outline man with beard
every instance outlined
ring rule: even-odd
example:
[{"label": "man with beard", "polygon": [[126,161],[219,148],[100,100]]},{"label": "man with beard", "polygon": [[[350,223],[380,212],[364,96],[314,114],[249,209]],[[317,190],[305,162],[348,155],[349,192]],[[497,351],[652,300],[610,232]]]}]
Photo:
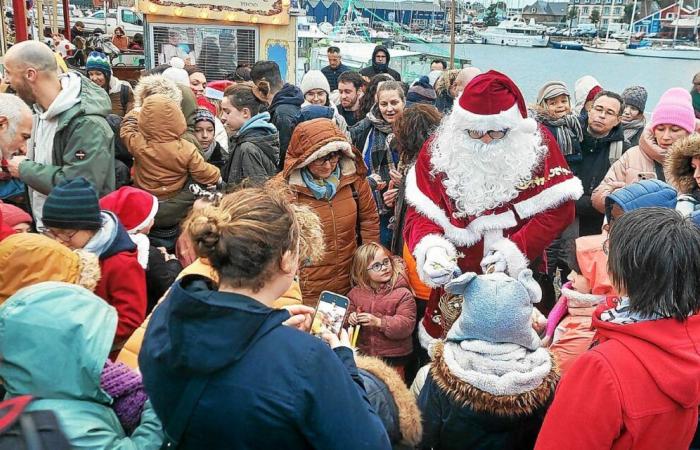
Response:
[{"label": "man with beard", "polygon": [[360,100],[363,94],[361,89],[364,85],[364,80],[358,72],[352,71],[347,71],[338,76],[338,88],[340,96],[337,107],[338,111],[344,118],[349,128],[353,126],[358,122],[358,118],[356,114],[360,107]]},{"label": "man with beard", "polygon": [[406,176],[406,198],[408,205],[404,228],[404,237],[416,260],[416,266],[421,279],[433,288],[419,332],[420,343],[427,348],[432,340],[443,336],[442,320],[438,305],[442,286],[460,272],[480,272],[491,265],[497,271],[503,271],[513,277],[531,264],[541,271],[544,250],[575,218],[575,200],[582,195],[582,185],[569,169],[552,135],[527,116],[527,109],[521,92],[507,76],[495,71],[490,71],[471,80],[450,115],[445,118],[433,137],[423,147],[414,166]]},{"label": "man with beard", "polygon": [[0,98],[0,200],[23,196],[25,191],[24,184],[13,178],[9,171],[7,161],[17,154],[22,155],[27,153],[27,141],[31,138],[32,126],[32,113],[28,106],[16,95],[1,93]]},{"label": "man with beard", "polygon": [[83,176],[91,182],[101,196],[111,192],[115,188],[114,135],[105,117],[111,112],[111,101],[105,90],[74,71],[59,77],[57,73],[57,63],[52,51],[45,45],[36,41],[26,41],[14,45],[6,54],[4,60],[6,80],[22,100],[35,108],[34,125],[27,155],[13,156],[8,163],[8,170],[12,176],[19,179],[29,186],[30,200],[34,218],[40,228],[43,207],[46,197],[55,186],[67,179]]}]

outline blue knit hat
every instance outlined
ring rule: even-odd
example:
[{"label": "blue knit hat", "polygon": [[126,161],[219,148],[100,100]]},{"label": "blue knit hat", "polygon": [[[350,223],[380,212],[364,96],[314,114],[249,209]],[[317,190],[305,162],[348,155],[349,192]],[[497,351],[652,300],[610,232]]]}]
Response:
[{"label": "blue knit hat", "polygon": [[211,123],[212,125],[216,125],[215,122],[215,117],[210,111],[205,108],[200,108],[196,110],[195,117],[195,124],[202,121],[207,121]]},{"label": "blue knit hat", "polygon": [[53,228],[63,229],[96,230],[101,228],[102,223],[98,195],[95,189],[89,181],[83,177],[72,179],[64,181],[52,190],[44,203],[42,220],[45,226]]},{"label": "blue knit hat", "polygon": [[106,77],[111,76],[112,72],[110,64],[109,59],[105,54],[97,51],[92,51],[89,55],[86,62],[85,70],[88,71],[94,70],[102,72]]}]

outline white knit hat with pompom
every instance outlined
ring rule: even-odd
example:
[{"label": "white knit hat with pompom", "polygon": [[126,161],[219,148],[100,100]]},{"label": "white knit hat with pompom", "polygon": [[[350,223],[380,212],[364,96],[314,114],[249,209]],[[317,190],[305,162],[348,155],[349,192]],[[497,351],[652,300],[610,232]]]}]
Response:
[{"label": "white knit hat with pompom", "polygon": [[173,81],[178,84],[189,86],[190,84],[189,77],[188,73],[184,70],[185,64],[184,60],[178,57],[172,57],[170,61],[170,67],[163,72],[163,76]]}]

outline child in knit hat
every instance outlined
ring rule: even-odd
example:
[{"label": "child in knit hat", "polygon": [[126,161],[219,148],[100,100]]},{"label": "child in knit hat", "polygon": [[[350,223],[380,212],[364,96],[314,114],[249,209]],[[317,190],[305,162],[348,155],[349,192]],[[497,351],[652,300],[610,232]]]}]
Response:
[{"label": "child in knit hat", "polygon": [[16,206],[10,204],[4,203],[0,201],[1,220],[15,231],[20,233],[29,232],[31,229],[33,221],[31,216],[27,212]]},{"label": "child in knit hat", "polygon": [[589,110],[593,104],[595,96],[603,90],[597,79],[589,75],[585,75],[577,80],[574,87],[575,91],[575,100],[574,113],[583,119],[587,119]]},{"label": "child in knit hat", "polygon": [[556,139],[560,149],[569,163],[581,161],[581,142],[583,138],[583,132],[577,115],[572,112],[570,93],[565,83],[560,81],[551,81],[540,87],[535,108],[535,119],[549,130]]},{"label": "child in knit hat", "polygon": [[645,108],[648,95],[646,89],[641,86],[632,86],[627,88],[622,92],[622,96],[625,106],[621,120],[623,127],[625,139],[631,146],[635,146],[639,144],[640,137],[646,124],[646,119],[644,115]]},{"label": "child in knit hat", "polygon": [[672,145],[679,140],[692,134],[695,130],[695,119],[690,94],[682,88],[673,88],[666,91],[662,96],[653,112],[651,121],[642,134],[638,146],[630,149],[617,161],[610,167],[603,180],[592,194],[592,204],[599,212],[604,212],[606,197],[618,189],[639,181],[652,178],[665,181],[667,174],[664,168],[666,157]]},{"label": "child in knit hat", "polygon": [[607,273],[607,257],[605,250],[607,235],[595,235],[577,238],[570,253],[569,264],[571,271],[568,277],[569,282],[563,285],[561,290],[562,295],[548,317],[545,337],[542,342],[545,347],[551,345],[550,349],[558,364],[562,375],[573,363],[578,356],[589,348],[594,335],[591,325],[592,315],[597,306],[608,296],[615,294]]},{"label": "child in knit hat", "polygon": [[227,160],[228,154],[226,150],[217,139],[217,127],[219,124],[223,130],[223,125],[213,113],[205,108],[199,108],[196,113],[195,118],[195,123],[194,134],[202,149],[202,153],[206,161],[221,169],[223,168]]},{"label": "child in knit hat", "polygon": [[436,343],[429,374],[418,398],[424,425],[423,439],[420,448],[496,448],[501,449],[532,448],[559,377],[557,369],[548,351],[540,346],[540,340],[530,323],[533,307],[541,298],[541,290],[529,269],[525,269],[514,279],[500,272],[483,275],[468,272],[446,285],[446,292],[463,297],[461,314],[448,331],[445,342]]},{"label": "child in knit hat", "polygon": [[134,108],[134,94],[130,84],[124,81],[119,80],[112,72],[109,57],[103,53],[96,51],[92,51],[89,55],[86,62],[86,72],[90,79],[96,84],[104,89],[110,97],[112,105],[112,114],[122,117]]},{"label": "child in knit hat", "polygon": [[108,211],[101,211],[96,190],[84,177],[64,181],[50,192],[43,207],[43,222],[47,230],[46,235],[72,249],[84,249],[98,256],[102,275],[94,293],[116,308],[119,320],[112,350],[118,350],[130,335],[144,320],[146,313],[146,290],[145,273],[138,261],[136,244],[131,240],[124,227],[114,214]]},{"label": "child in knit hat", "polygon": [[178,104],[165,95],[155,94],[146,98],[141,108],[128,114],[122,123],[120,135],[129,152],[134,156],[133,178],[135,186],[156,196],[160,203],[155,219],[156,227],[167,228],[177,226],[184,217],[196,198],[189,192],[189,185],[195,183],[212,188],[221,182],[221,173],[218,167],[206,162],[197,147],[183,138],[187,128],[185,118]]},{"label": "child in knit hat", "polygon": [[176,279],[178,273],[182,270],[182,266],[174,255],[169,254],[163,247],[158,248],[152,245],[147,235],[154,223],[154,218],[158,209],[158,202],[157,198],[145,191],[129,186],[124,186],[100,199],[100,207],[104,210],[113,212],[124,226],[131,239],[137,246],[137,257],[140,265],[146,272],[146,283],[148,295],[148,302],[146,310],[147,315]]}]

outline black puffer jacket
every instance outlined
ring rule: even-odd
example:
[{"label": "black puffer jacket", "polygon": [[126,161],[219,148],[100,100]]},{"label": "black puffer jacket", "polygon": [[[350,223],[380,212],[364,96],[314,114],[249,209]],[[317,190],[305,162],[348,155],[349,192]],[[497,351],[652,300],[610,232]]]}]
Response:
[{"label": "black puffer jacket", "polygon": [[303,94],[299,88],[293,85],[287,83],[282,88],[273,98],[270,106],[268,110],[271,117],[270,122],[277,128],[279,135],[279,158],[278,169],[282,170],[284,166],[285,155],[293,132],[297,117],[304,102],[304,98]]},{"label": "black puffer jacket", "polygon": [[[361,75],[366,76],[370,79],[376,75],[383,73],[387,73],[388,74],[397,81],[401,81],[401,77],[399,73],[395,70],[388,67],[391,58],[387,47],[382,45],[377,45],[373,51],[372,56],[372,62],[371,66],[363,68],[360,72]],[[379,65],[375,61],[375,57],[378,51],[383,51],[387,56],[387,60],[386,64]]]},{"label": "black puffer jacket", "polygon": [[264,112],[250,119],[239,132],[231,137],[229,143],[230,158],[221,172],[225,182],[230,185],[240,184],[244,179],[248,179],[254,183],[261,183],[276,174],[280,148],[280,140],[279,135],[272,124],[266,121],[269,117],[268,113]]}]

